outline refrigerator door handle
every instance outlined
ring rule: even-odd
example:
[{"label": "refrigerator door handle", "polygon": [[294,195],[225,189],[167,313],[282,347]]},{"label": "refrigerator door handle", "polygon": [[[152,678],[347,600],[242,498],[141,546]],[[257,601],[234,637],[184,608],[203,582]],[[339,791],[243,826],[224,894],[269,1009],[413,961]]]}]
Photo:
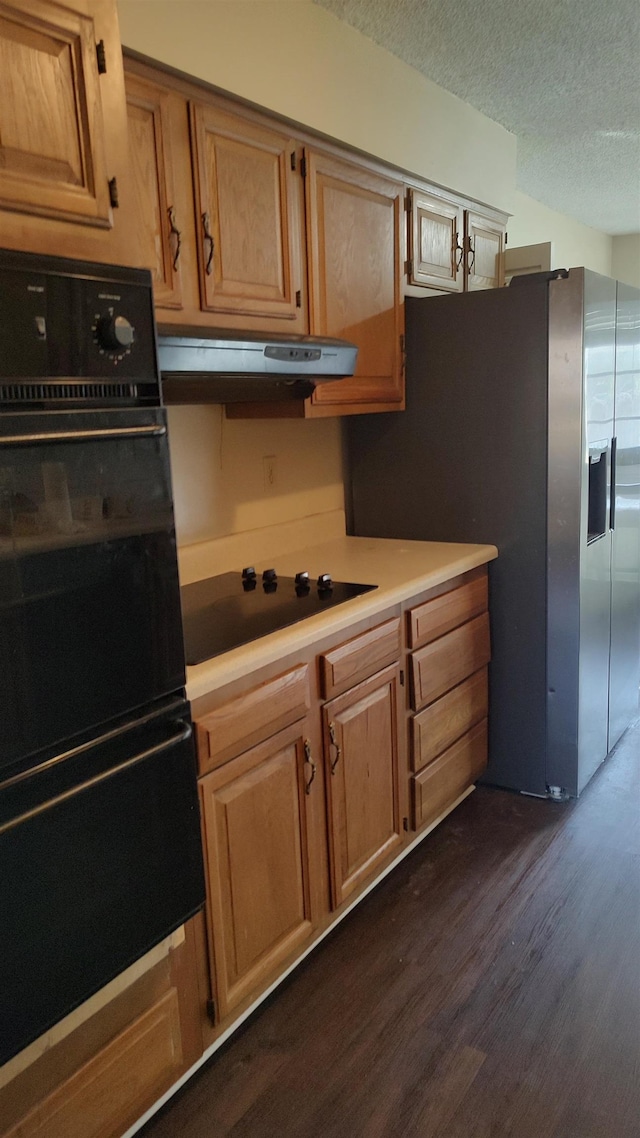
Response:
[{"label": "refrigerator door handle", "polygon": [[616,487],[616,469],[617,447],[617,437],[613,436],[611,440],[611,476],[610,499],[610,528],[613,532],[615,528]]}]

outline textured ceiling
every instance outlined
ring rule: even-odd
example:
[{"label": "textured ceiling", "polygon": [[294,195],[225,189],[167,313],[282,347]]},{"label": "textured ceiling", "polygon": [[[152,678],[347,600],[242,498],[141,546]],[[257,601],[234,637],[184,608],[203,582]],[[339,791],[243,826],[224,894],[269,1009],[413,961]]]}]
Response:
[{"label": "textured ceiling", "polygon": [[640,231],[640,0],[313,0],[419,71],[514,133],[518,140],[518,189],[539,201],[605,233],[622,234]]}]

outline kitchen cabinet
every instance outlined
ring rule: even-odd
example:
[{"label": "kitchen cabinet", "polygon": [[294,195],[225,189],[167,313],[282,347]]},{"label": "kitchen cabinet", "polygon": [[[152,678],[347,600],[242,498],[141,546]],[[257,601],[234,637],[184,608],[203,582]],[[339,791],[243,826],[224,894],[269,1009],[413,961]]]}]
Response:
[{"label": "kitchen cabinet", "polygon": [[502,286],[504,280],[503,257],[506,238],[504,218],[466,207],[462,199],[442,193],[438,194],[410,186],[406,201],[408,236],[407,292],[419,296],[422,289],[457,292]]},{"label": "kitchen cabinet", "polygon": [[184,934],[174,933],[168,952],[158,948],[66,1019],[64,1031],[55,1029],[42,1047],[37,1043],[6,1066],[16,1066],[16,1074],[0,1088],[0,1133],[5,1138],[119,1138],[202,1054],[194,932],[191,921],[184,928]]},{"label": "kitchen cabinet", "polygon": [[412,779],[413,825],[417,830],[437,818],[446,804],[454,800],[476,780],[487,765],[488,666],[490,659],[490,637],[486,573],[474,571],[455,587],[440,591],[408,610],[408,670],[411,678],[409,726]]},{"label": "kitchen cabinet", "polygon": [[310,328],[314,335],[344,338],[359,345],[356,374],[336,384],[319,384],[310,400],[310,415],[332,411],[397,410],[404,406],[403,367],[403,319],[400,284],[402,184],[320,151],[307,150],[306,191],[309,258]]},{"label": "kitchen cabinet", "polygon": [[358,886],[375,875],[377,870],[402,843],[402,827],[399,796],[399,771],[398,716],[400,668],[396,665],[386,669],[325,705],[323,709],[332,901],[334,909],[348,898]]},{"label": "kitchen cabinet", "polygon": [[137,233],[139,259],[155,273],[157,322],[169,331],[172,325],[340,337],[355,342],[360,348],[356,375],[336,383],[319,384],[311,398],[301,403],[232,405],[227,409],[229,417],[310,417],[400,409],[404,406],[401,279],[403,183],[399,179],[382,175],[365,161],[347,160],[331,149],[309,144],[309,135],[215,93],[166,76],[159,70],[127,58],[126,67],[132,170],[136,188],[129,211],[131,230]]},{"label": "kitchen cabinet", "polygon": [[260,322],[261,328],[296,333],[307,331],[307,304],[304,254],[302,185],[299,170],[300,146],[285,133],[251,121],[218,106],[194,101],[190,104],[198,241],[197,245],[201,309],[214,315],[217,323],[225,326],[229,317]]},{"label": "kitchen cabinet", "polygon": [[3,3],[0,21],[0,246],[109,262],[131,263],[126,226],[117,220],[117,201],[127,192],[126,121],[122,64],[115,0],[72,0],[64,6],[51,0],[24,0]]}]

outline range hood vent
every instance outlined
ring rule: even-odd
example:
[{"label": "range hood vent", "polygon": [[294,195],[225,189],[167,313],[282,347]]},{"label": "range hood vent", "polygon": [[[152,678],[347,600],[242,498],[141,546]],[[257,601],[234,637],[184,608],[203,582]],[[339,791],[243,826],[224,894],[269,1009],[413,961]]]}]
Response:
[{"label": "range hood vent", "polygon": [[300,400],[309,396],[318,383],[338,380],[354,373],[358,348],[347,341],[327,338],[241,333],[204,329],[196,331],[175,329],[158,337],[158,351],[164,401],[171,404]]}]

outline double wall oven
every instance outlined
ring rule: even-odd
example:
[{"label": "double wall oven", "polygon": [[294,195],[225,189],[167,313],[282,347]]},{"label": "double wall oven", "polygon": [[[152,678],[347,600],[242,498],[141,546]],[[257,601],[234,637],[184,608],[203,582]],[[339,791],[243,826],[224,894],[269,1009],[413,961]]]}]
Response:
[{"label": "double wall oven", "polygon": [[192,727],[184,690],[185,670],[165,412],[161,406],[150,277],[147,273],[0,250],[0,1065],[198,911],[204,894]]}]

